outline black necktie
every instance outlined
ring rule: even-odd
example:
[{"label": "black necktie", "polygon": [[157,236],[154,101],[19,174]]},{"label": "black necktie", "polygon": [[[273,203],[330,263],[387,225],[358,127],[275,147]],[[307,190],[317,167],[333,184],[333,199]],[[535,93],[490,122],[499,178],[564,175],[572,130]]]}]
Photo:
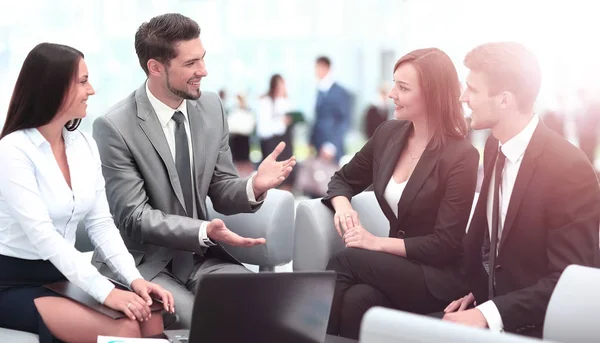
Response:
[{"label": "black necktie", "polygon": [[506,158],[499,147],[496,160],[495,171],[492,216],[492,227],[490,241],[489,260],[488,283],[488,295],[489,299],[494,298],[495,274],[494,272],[495,268],[495,262],[497,254],[498,240],[500,205],[500,187],[502,179],[502,173],[505,163]]},{"label": "black necktie", "polygon": [[185,118],[182,112],[176,111],[172,118],[176,122],[175,135],[175,162],[184,198],[186,212],[189,217],[193,217],[193,194],[191,174],[190,156],[188,139],[185,127]]},{"label": "black necktie", "polygon": [[[193,217],[193,195],[189,146],[187,134],[185,128],[185,118],[182,112],[176,111],[172,118],[176,122],[175,135],[175,162],[184,198],[186,212],[189,217]],[[187,282],[193,267],[193,258],[191,252],[179,250],[173,250],[172,273],[184,283]]]}]

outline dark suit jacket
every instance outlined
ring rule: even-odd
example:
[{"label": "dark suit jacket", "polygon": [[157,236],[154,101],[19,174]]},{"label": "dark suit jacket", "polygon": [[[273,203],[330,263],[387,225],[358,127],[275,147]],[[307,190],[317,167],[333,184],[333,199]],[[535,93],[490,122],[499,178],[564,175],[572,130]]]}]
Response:
[{"label": "dark suit jacket", "polygon": [[[492,299],[500,312],[506,331],[536,336],[541,336],[546,309],[552,292],[562,271],[570,264],[592,266],[598,250],[599,240],[600,192],[597,178],[592,166],[581,151],[540,122],[525,152],[511,197],[501,237],[495,268],[496,296]],[[482,189],[465,242],[465,271],[478,304],[487,301],[487,275],[482,266],[482,249],[485,233],[488,228],[486,212],[488,190],[499,142],[491,136],[487,141],[484,153],[484,179]]]},{"label": "dark suit jacket", "polygon": [[336,146],[337,151],[336,156],[338,160],[344,155],[344,140],[350,124],[351,108],[351,98],[348,92],[336,83],[334,83],[321,101],[315,106],[315,122],[313,126],[310,138],[310,143],[317,149],[317,154],[324,142],[329,142]]},{"label": "dark suit jacket", "polygon": [[390,222],[389,237],[404,239],[408,259],[415,261],[421,264],[429,290],[438,299],[451,301],[464,292],[463,282],[457,277],[462,254],[462,241],[470,213],[476,185],[479,155],[476,149],[465,139],[449,139],[444,146],[437,149],[426,148],[409,180],[398,204],[398,219],[383,196],[385,190],[413,127],[412,123],[407,121],[391,120],[386,122],[379,127],[373,136],[348,164],[347,164],[332,177],[327,195],[322,202],[332,209],[331,198],[338,196],[344,196],[350,199],[373,183],[376,198],[383,212]]},{"label": "dark suit jacket", "polygon": [[[138,263],[138,268],[145,279],[150,280],[164,268],[177,250],[202,254],[204,250],[199,241],[199,229],[203,220],[207,220],[206,197],[210,196],[216,210],[224,214],[256,211],[260,207],[249,204],[246,189],[247,179],[239,178],[233,163],[228,141],[229,135],[225,113],[217,94],[205,91],[197,101],[186,100],[193,150],[193,172],[198,219],[192,218],[192,213],[186,213],[182,192],[174,160],[165,137],[162,127],[146,93],[145,83],[140,88],[110,109],[108,113],[95,121],[93,133],[99,148],[106,185],[106,192],[111,211],[127,246]],[[233,262],[237,261],[218,245],[210,249]]]}]

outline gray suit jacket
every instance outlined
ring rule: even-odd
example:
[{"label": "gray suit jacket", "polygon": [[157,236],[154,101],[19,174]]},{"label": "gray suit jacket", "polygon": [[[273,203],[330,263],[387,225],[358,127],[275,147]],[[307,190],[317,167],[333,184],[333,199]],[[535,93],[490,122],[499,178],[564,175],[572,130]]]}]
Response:
[{"label": "gray suit jacket", "polygon": [[[202,220],[207,220],[206,198],[208,194],[217,211],[224,214],[231,214],[256,211],[259,207],[249,203],[246,191],[247,179],[240,179],[233,164],[228,140],[229,134],[224,111],[217,94],[204,91],[198,101],[186,100],[193,148],[193,168],[198,219],[194,219],[191,214],[186,213],[183,196],[175,164],[159,120],[147,97],[145,82],[140,88],[111,108],[105,115],[94,122],[93,134],[99,148],[106,185],[106,192],[111,211],[126,244],[133,256],[143,277],[150,281],[171,261],[175,249],[201,254],[206,250],[200,244],[198,235]],[[220,249],[226,254],[221,246],[210,249]],[[101,260],[94,258],[97,265]]]}]

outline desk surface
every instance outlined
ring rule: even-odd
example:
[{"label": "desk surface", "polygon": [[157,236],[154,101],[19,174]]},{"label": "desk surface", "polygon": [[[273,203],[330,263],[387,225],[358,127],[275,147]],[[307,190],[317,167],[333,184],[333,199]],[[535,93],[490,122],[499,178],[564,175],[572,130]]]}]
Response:
[{"label": "desk surface", "polygon": [[[335,336],[327,335],[324,343],[358,343],[358,341],[346,338]],[[163,334],[161,334],[153,338],[168,338]]]}]

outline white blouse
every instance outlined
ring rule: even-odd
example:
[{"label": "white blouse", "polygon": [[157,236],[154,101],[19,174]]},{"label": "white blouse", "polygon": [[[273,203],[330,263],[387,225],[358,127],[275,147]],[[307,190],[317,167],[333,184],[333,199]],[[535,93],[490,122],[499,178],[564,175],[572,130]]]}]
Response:
[{"label": "white blouse", "polygon": [[385,189],[384,194],[384,198],[387,202],[393,211],[394,214],[397,218],[398,214],[398,204],[404,190],[407,184],[408,180],[401,183],[397,183],[392,176]]},{"label": "white blouse", "polygon": [[128,284],[141,276],[113,221],[106,198],[99,154],[96,144],[92,137],[79,131],[70,132],[63,129],[67,159],[70,170],[72,189],[68,185],[53,154],[50,145],[37,129],[27,129],[14,132],[4,137],[0,142],[0,254],[17,258],[33,260],[39,259],[48,260],[69,280],[102,303],[114,287],[74,246],[78,223],[82,220],[92,242],[110,268],[124,278]]},{"label": "white blouse", "polygon": [[289,101],[285,98],[277,98],[273,101],[270,97],[266,96],[259,100],[257,114],[257,136],[261,139],[267,139],[277,135],[283,135],[286,131],[287,127],[285,123],[285,115],[289,112],[291,107]]}]

